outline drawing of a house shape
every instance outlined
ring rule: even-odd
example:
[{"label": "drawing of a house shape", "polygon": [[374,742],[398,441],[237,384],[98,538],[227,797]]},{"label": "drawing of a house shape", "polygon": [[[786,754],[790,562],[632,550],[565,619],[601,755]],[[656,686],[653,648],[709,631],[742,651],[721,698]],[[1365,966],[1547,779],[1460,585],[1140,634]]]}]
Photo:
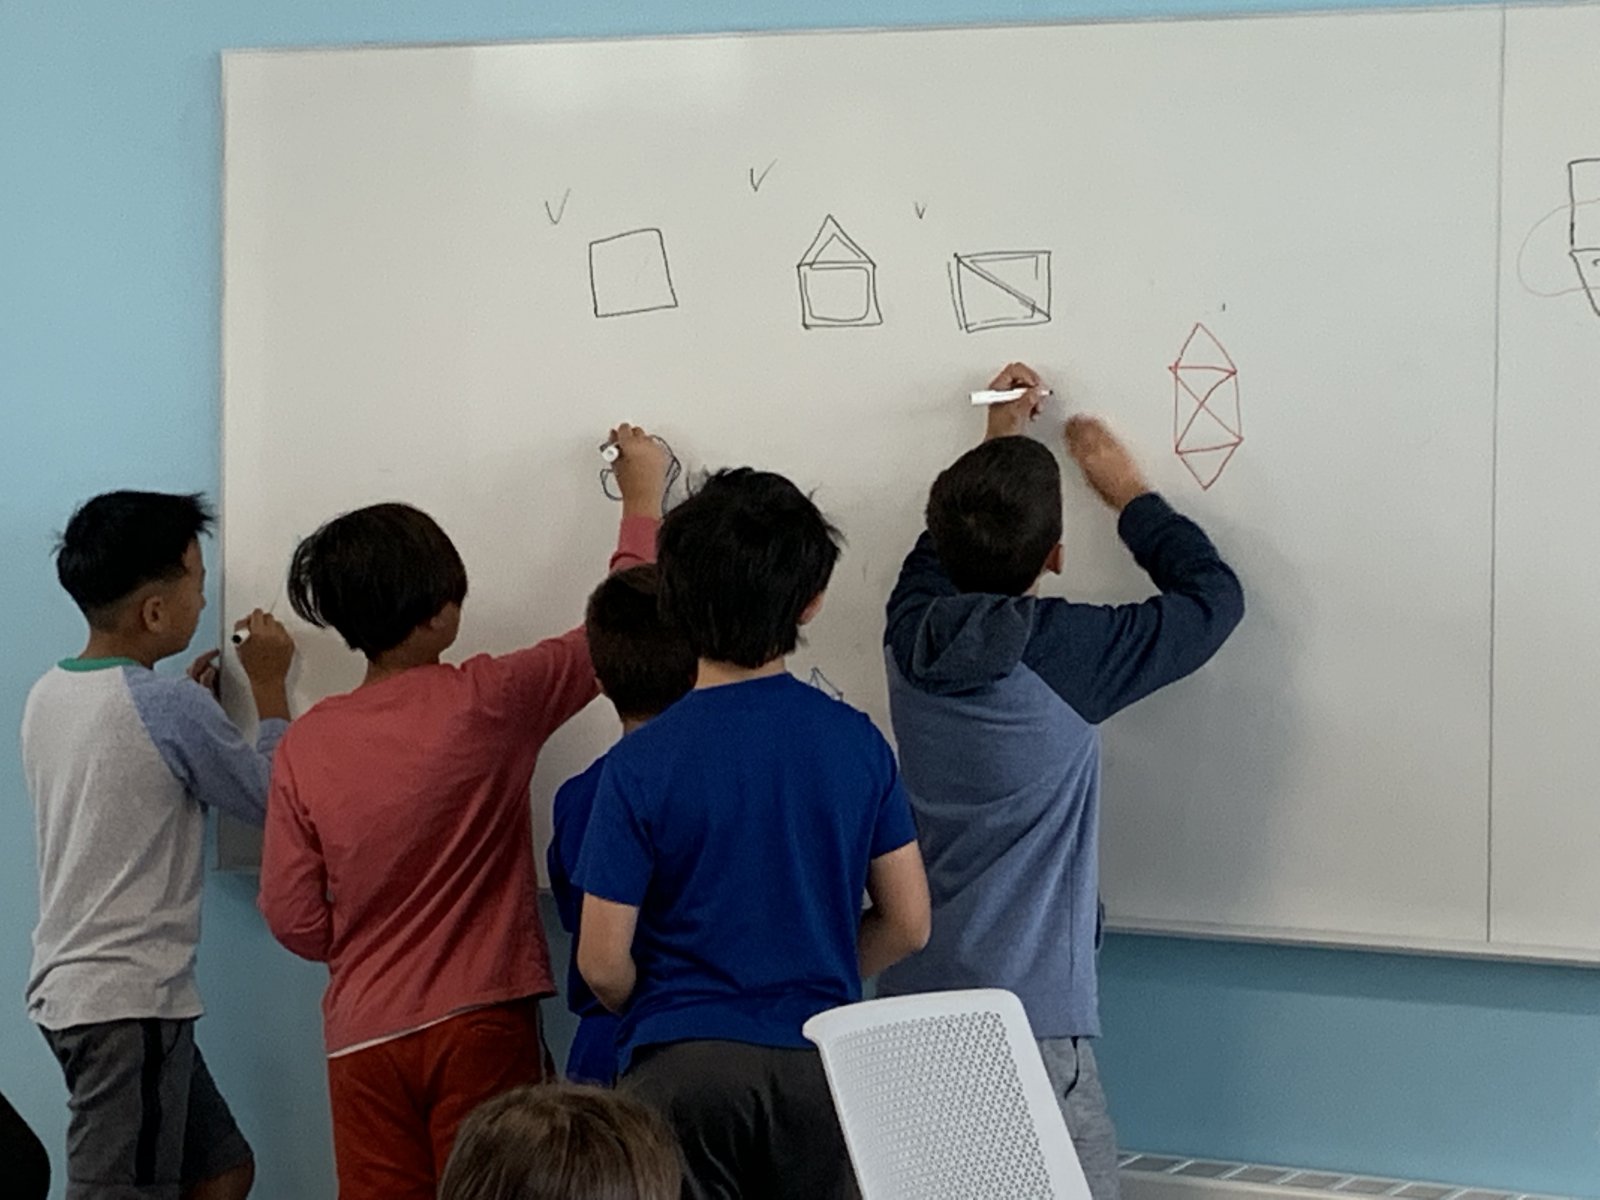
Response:
[{"label": "drawing of a house shape", "polygon": [[803,328],[869,327],[883,324],[876,289],[875,264],[830,214],[797,265]]},{"label": "drawing of a house shape", "polygon": [[1571,257],[1593,310],[1600,316],[1600,159],[1587,159],[1569,162],[1569,243]]}]

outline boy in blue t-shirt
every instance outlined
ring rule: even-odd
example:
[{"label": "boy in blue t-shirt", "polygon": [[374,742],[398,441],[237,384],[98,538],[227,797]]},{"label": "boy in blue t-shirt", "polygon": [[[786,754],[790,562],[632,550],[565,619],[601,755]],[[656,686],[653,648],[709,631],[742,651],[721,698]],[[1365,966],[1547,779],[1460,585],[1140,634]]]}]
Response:
[{"label": "boy in blue t-shirt", "polygon": [[[617,711],[626,737],[672,705],[694,686],[698,662],[687,641],[661,618],[657,597],[657,572],[654,565],[642,565],[615,573],[598,586],[589,599],[585,622],[588,649],[602,690]],[[572,881],[607,755],[600,758],[583,773],[565,782],[557,792],[553,803],[553,835],[547,856],[548,878],[563,927],[574,939],[567,977],[567,1005],[581,1019],[567,1061],[566,1076],[571,1081],[609,1086],[616,1080],[618,1018],[601,1004],[578,971],[576,949],[583,895]]]},{"label": "boy in blue t-shirt", "polygon": [[[664,615],[683,631],[699,660],[696,688],[663,715],[625,738],[607,757],[575,877],[585,894],[578,950],[579,969],[603,1004],[621,1015],[619,1047],[623,1084],[661,1111],[678,1134],[687,1166],[686,1195],[698,1200],[759,1196],[767,1200],[826,1200],[855,1194],[852,1173],[819,1057],[800,1032],[811,1015],[861,998],[861,980],[922,947],[930,933],[927,882],[893,753],[867,717],[789,675],[784,665],[802,626],[817,614],[838,554],[836,535],[811,501],[782,476],[741,469],[717,473],[664,520],[659,541],[660,599]],[[863,887],[874,905],[861,915]]]},{"label": "boy in blue t-shirt", "polygon": [[1065,428],[1067,448],[1089,484],[1117,514],[1120,536],[1161,595],[1115,608],[1035,596],[1041,576],[1062,570],[1061,474],[1053,453],[1022,434],[1043,397],[1037,374],[1013,363],[991,385],[998,390],[1027,389],[1017,401],[989,409],[987,439],[940,474],[929,493],[926,531],[908,556],[889,604],[886,636],[891,714],[927,862],[937,921],[927,951],[883,976],[880,995],[979,987],[1006,988],[1022,998],[1095,1200],[1115,1200],[1118,1150],[1090,1043],[1099,1033],[1095,955],[1098,936],[1099,723],[1142,697],[1197,670],[1219,649],[1244,615],[1241,584],[1202,530],[1153,493],[1129,454],[1097,420],[1076,416]]}]

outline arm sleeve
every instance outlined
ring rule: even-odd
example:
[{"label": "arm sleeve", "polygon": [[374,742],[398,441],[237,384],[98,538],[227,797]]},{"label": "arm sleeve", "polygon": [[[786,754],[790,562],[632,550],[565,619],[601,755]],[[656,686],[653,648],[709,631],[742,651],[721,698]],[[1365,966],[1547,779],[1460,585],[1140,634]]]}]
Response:
[{"label": "arm sleeve", "polygon": [[274,768],[266,823],[258,905],[274,937],[295,955],[314,961],[328,961],[332,942],[332,916],[325,863],[316,830],[297,793],[292,767],[285,752],[279,754]]},{"label": "arm sleeve", "polygon": [[571,935],[577,932],[581,913],[582,893],[572,881],[573,847],[581,848],[582,834],[574,826],[572,789],[577,785],[578,780],[569,780],[558,789],[552,805],[552,835],[546,856],[547,878],[563,929]]},{"label": "arm sleeve", "polygon": [[888,782],[879,801],[873,832],[870,857],[874,859],[899,849],[917,839],[918,833],[894,754],[875,729],[887,767]]},{"label": "arm sleeve", "polygon": [[140,718],[167,767],[197,802],[224,811],[259,828],[264,822],[272,753],[288,725],[280,720],[262,721],[258,743],[252,747],[207,690],[187,679],[178,680],[145,672],[130,677],[130,691]]},{"label": "arm sleeve", "polygon": [[653,875],[653,857],[646,824],[638,813],[643,793],[613,761],[608,761],[603,771],[574,874],[574,881],[583,893],[624,905],[641,906]]},{"label": "arm sleeve", "polygon": [[923,532],[903,563],[899,577],[887,605],[885,643],[895,654],[897,661],[908,661],[920,618],[933,601],[958,594],[958,590],[949,579],[940,562],[930,534]]},{"label": "arm sleeve", "polygon": [[1038,604],[1035,629],[1023,660],[1087,721],[1096,724],[1151,693],[1194,672],[1217,652],[1244,616],[1244,598],[1241,583],[1202,530],[1153,493],[1130,502],[1120,517],[1119,531],[1125,543],[1162,594],[1140,603],[1117,606],[1094,606],[1049,599]]},{"label": "arm sleeve", "polygon": [[[599,693],[583,627],[579,627],[503,657],[476,659],[471,668],[492,676],[488,684],[499,693],[502,712],[539,743],[589,704]],[[616,549],[609,563],[612,572],[654,561],[659,521],[653,518],[629,517],[622,520]]]}]

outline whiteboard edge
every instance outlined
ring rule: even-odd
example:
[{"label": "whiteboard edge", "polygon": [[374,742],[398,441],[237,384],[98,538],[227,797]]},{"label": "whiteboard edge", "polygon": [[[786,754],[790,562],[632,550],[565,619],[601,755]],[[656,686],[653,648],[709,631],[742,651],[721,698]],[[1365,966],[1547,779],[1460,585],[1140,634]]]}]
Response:
[{"label": "whiteboard edge", "polygon": [[731,28],[685,32],[667,32],[488,39],[401,41],[366,41],[275,46],[247,46],[220,50],[222,60],[373,50],[404,51],[552,45],[575,45],[653,41],[682,41],[752,37],[768,38],[897,33],[934,33],[976,30],[1132,26],[1159,24],[1272,21],[1277,19],[1352,16],[1404,17],[1427,14],[1466,13],[1503,14],[1506,10],[1583,8],[1600,6],[1600,0],[1463,0],[1455,3],[1420,4],[1398,7],[1375,0],[1360,0],[1359,7],[1341,7],[1332,3],[1324,8],[1151,13],[1142,15],[1092,16],[924,24],[798,27],[788,28]]}]

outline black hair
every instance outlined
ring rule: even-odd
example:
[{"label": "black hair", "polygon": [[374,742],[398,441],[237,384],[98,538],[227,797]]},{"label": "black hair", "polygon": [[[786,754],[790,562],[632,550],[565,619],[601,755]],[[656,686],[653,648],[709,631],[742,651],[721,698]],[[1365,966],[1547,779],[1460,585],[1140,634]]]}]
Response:
[{"label": "black hair", "polygon": [[967,452],[937,477],[931,489],[926,510],[927,525],[943,567],[953,583],[962,591],[1021,596],[1033,586],[1062,535],[1061,479],[1057,460],[1045,446],[1023,435],[992,439]]},{"label": "black hair", "polygon": [[659,536],[660,601],[664,614],[681,629],[698,656],[747,668],[760,667],[795,650],[801,613],[827,586],[839,554],[840,537],[811,500],[784,476],[745,468],[718,471],[665,517]]},{"label": "black hair", "polygon": [[99,495],[77,509],[57,543],[56,558],[58,579],[93,627],[107,626],[120,603],[147,584],[180,579],[185,573],[184,559],[190,545],[211,529],[215,516],[201,494],[171,494],[122,490]]},{"label": "black hair", "polygon": [[698,658],[685,637],[663,617],[658,602],[658,573],[655,565],[641,565],[612,574],[595,589],[588,602],[585,621],[589,650],[601,687],[623,720],[644,720],[658,715],[687,693],[696,681]]},{"label": "black hair", "polygon": [[293,611],[316,627],[335,629],[350,647],[371,659],[401,644],[411,633],[451,604],[462,604],[468,592],[467,572],[457,549],[437,523],[423,511],[402,503],[383,503],[338,516],[299,543],[293,555],[286,589]]}]

